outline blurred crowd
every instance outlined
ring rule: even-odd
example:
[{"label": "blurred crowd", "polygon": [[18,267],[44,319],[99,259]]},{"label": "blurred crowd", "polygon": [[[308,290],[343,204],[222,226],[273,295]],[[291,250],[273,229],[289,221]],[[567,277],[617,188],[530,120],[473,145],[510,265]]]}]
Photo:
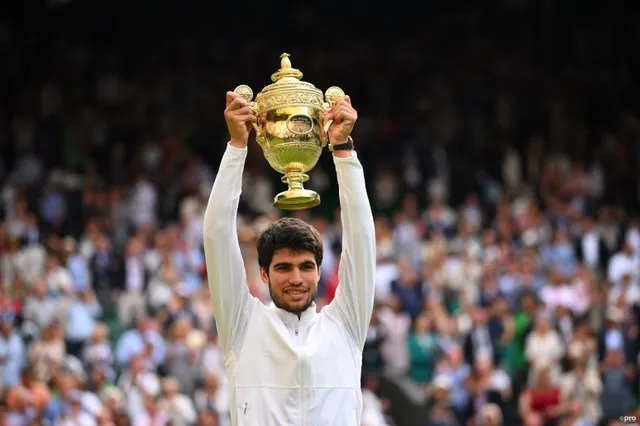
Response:
[{"label": "blurred crowd", "polygon": [[[207,288],[201,230],[204,208],[227,137],[222,116],[225,91],[247,82],[257,94],[277,67],[280,50],[290,50],[292,63],[321,89],[337,83],[349,93],[360,116],[353,137],[366,172],[377,231],[376,305],[363,355],[364,426],[395,425],[394,408],[377,390],[381,379],[407,378],[428,406],[419,424],[434,426],[589,426],[615,424],[623,415],[640,417],[640,119],[638,112],[637,55],[640,33],[629,16],[622,24],[604,13],[599,21],[585,23],[561,5],[538,8],[530,1],[460,2],[459,8],[419,18],[394,9],[379,17],[373,5],[355,3],[341,9],[347,18],[371,6],[371,21],[345,32],[332,21],[326,24],[343,35],[345,40],[263,39],[244,32],[233,44],[227,37],[229,9],[197,2],[179,9],[167,2],[86,1],[35,4],[24,23],[19,4],[0,23],[0,85],[0,204],[0,424],[11,426],[41,425],[228,426],[227,381]],[[265,225],[284,213],[272,208],[273,195],[284,188],[255,143],[250,146],[239,218],[239,234],[251,293],[269,304],[269,293],[259,277],[254,239]],[[324,155],[307,184],[323,196],[320,207],[295,214],[311,222],[322,234],[326,251],[317,302],[320,309],[336,292],[340,242],[336,183],[329,154]],[[247,12],[247,19],[286,18],[293,29],[302,29],[322,6],[277,11],[264,4]]]}]

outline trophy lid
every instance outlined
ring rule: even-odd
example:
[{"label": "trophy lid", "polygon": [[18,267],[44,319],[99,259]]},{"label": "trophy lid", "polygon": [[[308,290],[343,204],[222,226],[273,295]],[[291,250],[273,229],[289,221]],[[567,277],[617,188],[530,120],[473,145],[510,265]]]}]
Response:
[{"label": "trophy lid", "polygon": [[256,97],[257,109],[259,113],[274,108],[287,104],[306,105],[313,108],[321,108],[323,104],[323,96],[322,92],[312,84],[301,80],[303,73],[299,70],[292,67],[288,52],[284,53],[280,56],[281,60],[281,65],[279,70],[272,74],[271,78],[273,82],[264,88]]},{"label": "trophy lid", "polygon": [[289,58],[290,55],[288,53],[284,53],[280,55],[281,61],[281,68],[271,76],[273,82],[291,82],[302,79],[303,73],[299,70],[292,67],[291,62]]}]

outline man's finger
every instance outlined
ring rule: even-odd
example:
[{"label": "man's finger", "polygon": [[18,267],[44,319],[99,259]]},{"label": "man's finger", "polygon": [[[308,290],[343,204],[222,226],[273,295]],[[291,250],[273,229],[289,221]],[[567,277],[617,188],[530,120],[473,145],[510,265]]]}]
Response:
[{"label": "man's finger", "polygon": [[357,118],[357,114],[353,110],[349,109],[347,109],[343,107],[335,116],[335,122],[340,123],[344,122],[353,123],[355,122]]},{"label": "man's finger", "polygon": [[355,109],[348,103],[347,104],[346,100],[335,105],[334,109],[334,113],[337,113],[337,111],[349,111],[352,113],[356,113]]},{"label": "man's finger", "polygon": [[354,124],[357,118],[356,114],[344,113],[340,122],[341,123],[346,123],[352,125]]},{"label": "man's finger", "polygon": [[341,104],[346,105],[351,105],[350,97],[348,95],[346,95],[342,97],[337,101]]},{"label": "man's finger", "polygon": [[253,115],[254,115],[254,112],[247,106],[243,107],[241,107],[237,109],[229,110],[228,113],[229,116]]},{"label": "man's finger", "polygon": [[257,118],[255,114],[245,114],[241,115],[235,116],[236,119],[242,122],[247,123],[257,123]]},{"label": "man's finger", "polygon": [[329,122],[329,121],[334,119],[334,114],[333,110],[329,110],[331,111],[326,112],[324,116],[324,119],[325,123]]},{"label": "man's finger", "polygon": [[340,112],[341,108],[340,105],[336,104],[332,110],[332,117],[334,120],[338,120],[338,116]]},{"label": "man's finger", "polygon": [[238,96],[237,97],[233,99],[229,105],[227,106],[226,111],[229,112],[245,107],[248,107],[249,103],[243,98],[236,94]]},{"label": "man's finger", "polygon": [[228,91],[226,95],[226,105],[229,106],[234,100],[238,99],[242,99],[246,101],[240,94],[230,91]]},{"label": "man's finger", "polygon": [[338,105],[334,111],[334,119],[337,123],[338,122],[342,121],[344,115],[348,110],[346,106],[344,105]]},{"label": "man's finger", "polygon": [[348,96],[344,96],[339,99],[338,100],[335,104],[336,108],[338,106],[344,105],[347,106],[351,106],[351,102],[349,97]]},{"label": "man's finger", "polygon": [[251,113],[251,114],[244,116],[242,116],[242,119],[246,121],[244,122],[257,123],[258,119],[258,118],[255,114]]},{"label": "man's finger", "polygon": [[228,91],[226,94],[226,106],[229,106],[232,102],[235,99],[239,97],[240,97],[240,95],[232,91]]}]

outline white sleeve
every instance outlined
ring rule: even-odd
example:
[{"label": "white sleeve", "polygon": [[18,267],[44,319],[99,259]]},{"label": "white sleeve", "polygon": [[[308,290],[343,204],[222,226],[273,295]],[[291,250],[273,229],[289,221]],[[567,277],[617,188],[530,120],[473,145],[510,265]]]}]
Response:
[{"label": "white sleeve", "polygon": [[240,149],[228,145],[221,162],[208,202],[204,217],[203,233],[204,239],[204,247],[209,287],[217,329],[222,348],[226,353],[230,351],[238,352],[242,343],[249,317],[256,303],[248,290],[245,270],[237,234],[237,210],[242,187],[242,174],[247,153],[247,149]]},{"label": "white sleeve", "polygon": [[376,247],[374,221],[367,193],[363,169],[354,151],[351,157],[347,158],[334,157],[338,183],[342,226],[342,250],[338,272],[339,284],[333,301],[327,308],[334,312],[342,321],[361,349],[363,347],[374,303],[375,287]]}]

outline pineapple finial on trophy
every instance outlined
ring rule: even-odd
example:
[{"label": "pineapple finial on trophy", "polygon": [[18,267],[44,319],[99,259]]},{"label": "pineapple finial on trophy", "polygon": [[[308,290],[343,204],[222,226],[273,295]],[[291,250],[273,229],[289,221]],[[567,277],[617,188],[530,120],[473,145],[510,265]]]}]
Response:
[{"label": "pineapple finial on trophy", "polygon": [[290,62],[289,56],[291,56],[287,53],[284,53],[280,55],[281,61],[281,69],[288,69],[292,67],[291,60]]},{"label": "pineapple finial on trophy", "polygon": [[288,53],[284,53],[280,55],[281,61],[280,65],[280,69],[271,76],[272,81],[275,82],[281,81],[284,82],[294,82],[298,81],[302,78],[303,74],[300,70],[293,68]]}]

